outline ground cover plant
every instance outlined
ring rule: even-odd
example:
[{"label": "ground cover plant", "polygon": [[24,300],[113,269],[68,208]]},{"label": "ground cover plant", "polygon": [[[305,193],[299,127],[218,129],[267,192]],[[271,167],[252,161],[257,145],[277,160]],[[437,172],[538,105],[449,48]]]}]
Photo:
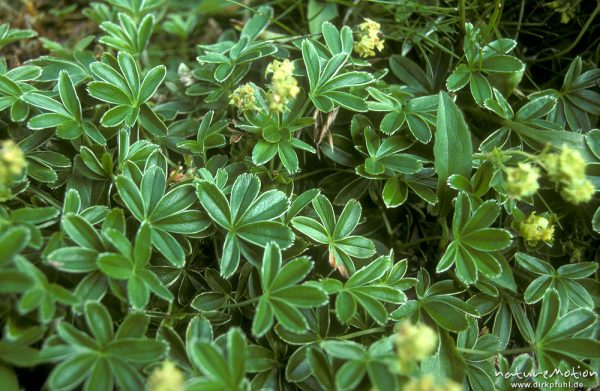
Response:
[{"label": "ground cover plant", "polygon": [[600,131],[597,127],[600,114],[600,2],[575,0],[489,1],[312,0],[226,1],[108,0],[104,1],[0,0],[0,382],[2,390],[318,390],[428,390],[595,389],[600,368],[598,265],[600,238]]}]

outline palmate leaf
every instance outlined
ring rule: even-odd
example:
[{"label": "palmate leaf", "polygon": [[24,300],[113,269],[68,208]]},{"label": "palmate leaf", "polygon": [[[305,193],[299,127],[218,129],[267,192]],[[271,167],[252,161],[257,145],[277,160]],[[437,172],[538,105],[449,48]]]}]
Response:
[{"label": "palmate leaf", "polygon": [[184,234],[188,235],[201,236],[211,224],[209,220],[200,210],[190,209],[196,201],[194,194],[193,186],[189,184],[182,184],[173,188],[166,193],[166,175],[162,168],[153,164],[144,171],[140,185],[136,184],[133,179],[126,175],[119,175],[115,180],[118,193],[126,207],[139,222],[147,222],[151,228],[152,245],[168,260],[174,265],[181,267],[185,261],[185,254],[181,244],[177,240],[174,235]]},{"label": "palmate leaf", "polygon": [[426,270],[419,270],[417,277],[416,288],[417,300],[410,300],[391,313],[390,317],[395,320],[406,319],[410,319],[421,322],[431,319],[441,328],[452,332],[459,332],[465,330],[469,325],[468,321],[469,317],[479,318],[480,312],[472,305],[454,296],[463,290],[455,287],[452,281],[448,280],[444,280],[431,284],[430,277]]},{"label": "palmate leaf", "polygon": [[283,192],[272,190],[260,194],[260,180],[255,175],[243,174],[236,179],[232,187],[230,201],[226,198],[221,189],[213,182],[204,179],[196,182],[196,193],[201,204],[209,216],[224,233],[225,237],[221,259],[221,274],[225,277],[229,277],[235,273],[238,268],[242,254],[246,255],[249,245],[265,247],[271,240],[283,249],[287,248],[294,242],[294,234],[279,218],[289,209],[289,199]]},{"label": "palmate leaf", "polygon": [[154,136],[164,136],[167,129],[163,122],[149,106],[147,102],[154,94],[166,76],[166,69],[163,65],[159,65],[149,70],[140,84],[140,71],[134,58],[128,52],[119,52],[116,59],[112,55],[105,54],[100,62],[95,62],[90,65],[91,72],[99,81],[89,82],[87,89],[89,94],[100,101],[108,103],[114,106],[103,115],[100,121],[105,126],[114,127],[124,123],[128,126],[132,126],[137,123]]},{"label": "palmate leaf", "polygon": [[192,337],[188,344],[188,353],[194,366],[198,369],[204,376],[193,378],[190,382],[186,389],[202,391],[207,390],[229,390],[234,391],[247,389],[247,380],[245,376],[247,371],[246,358],[247,343],[246,338],[242,331],[237,328],[231,328],[229,331],[214,342],[202,338]]},{"label": "palmate leaf", "polygon": [[344,72],[343,68],[348,61],[350,52],[346,49],[353,46],[352,35],[348,27],[343,27],[340,33],[330,22],[325,22],[322,27],[324,37],[329,49],[333,54],[331,58],[324,59],[325,65],[321,67],[321,60],[314,43],[307,39],[302,42],[302,56],[305,66],[310,88],[309,97],[315,106],[322,112],[330,112],[337,106],[350,110],[360,112],[367,111],[368,107],[365,100],[347,92],[348,88],[364,86],[375,80],[369,73],[356,71]]},{"label": "palmate leaf", "polygon": [[142,376],[135,370],[135,365],[151,363],[160,358],[166,351],[166,344],[160,341],[144,338],[149,320],[145,315],[138,313],[133,313],[124,319],[116,333],[113,328],[113,320],[108,311],[103,305],[93,302],[88,302],[85,306],[85,321],[92,335],[90,335],[79,330],[67,322],[60,323],[57,328],[58,337],[64,342],[41,353],[50,357],[54,355],[53,351],[60,347],[64,353],[53,359],[61,362],[53,368],[50,374],[48,382],[51,389],[62,390],[72,390],[84,382],[84,389],[104,390],[109,391],[113,389],[115,384],[124,389],[142,389],[144,382]]},{"label": "palmate leaf", "polygon": [[329,253],[329,260],[332,267],[339,270],[343,274],[353,273],[356,269],[351,258],[365,259],[375,254],[375,248],[372,241],[360,236],[351,235],[359,222],[362,209],[357,200],[348,201],[337,221],[330,201],[324,196],[319,194],[312,201],[312,205],[319,218],[320,222],[308,217],[301,216],[293,218],[291,222],[294,228],[318,243],[328,245]]},{"label": "palmate leaf", "polygon": [[358,306],[362,307],[378,324],[383,325],[387,323],[389,311],[383,303],[389,303],[397,305],[406,302],[406,296],[403,291],[404,284],[400,281],[404,274],[401,269],[405,268],[405,261],[392,265],[393,254],[380,257],[352,274],[345,284],[333,279],[322,280],[321,283],[329,293],[336,293],[336,315],[339,321],[345,324],[349,323],[356,314]]},{"label": "palmate leaf", "polygon": [[253,149],[252,156],[253,162],[258,165],[264,165],[278,155],[288,173],[293,174],[299,172],[299,160],[296,150],[313,153],[317,152],[312,146],[297,138],[296,133],[300,130],[312,125],[314,121],[309,117],[302,117],[306,108],[305,102],[306,98],[302,91],[293,99],[288,101],[283,113],[271,113],[268,106],[268,99],[258,99],[260,110],[253,112],[245,112],[244,117],[247,122],[239,125],[240,128],[256,134],[260,137]]},{"label": "palmate leaf", "polygon": [[308,325],[306,318],[299,309],[318,307],[327,303],[328,299],[326,292],[317,286],[309,285],[299,285],[298,283],[306,277],[313,267],[313,263],[306,257],[297,258],[288,262],[282,267],[282,258],[280,249],[274,241],[265,246],[261,270],[261,284],[263,293],[259,300],[256,313],[252,325],[252,333],[256,336],[262,336],[272,327],[274,318],[287,330],[297,333],[306,333]]},{"label": "palmate leaf", "polygon": [[474,284],[477,280],[480,272],[492,279],[502,272],[502,263],[498,257],[502,257],[500,252],[510,246],[512,242],[510,233],[504,229],[494,228],[488,228],[495,222],[500,212],[499,204],[492,200],[484,202],[472,211],[471,200],[464,192],[460,192],[455,200],[455,207],[452,227],[454,239],[449,245],[439,262],[436,271],[441,272],[448,270],[452,265],[456,265],[457,276],[466,284]]},{"label": "palmate leaf", "polygon": [[342,360],[346,362],[337,370],[335,377],[336,389],[343,390],[353,390],[359,385],[365,375],[367,375],[372,384],[380,390],[393,389],[397,388],[397,378],[390,369],[389,362],[398,358],[394,352],[391,339],[384,338],[372,344],[368,349],[358,343],[350,341],[342,341],[328,340],[324,341],[320,344],[324,351],[329,355]]},{"label": "palmate leaf", "polygon": [[561,311],[561,304],[557,290],[549,289],[544,295],[536,329],[534,348],[537,354],[538,366],[541,371],[557,367],[560,361],[564,361],[568,364],[581,367],[586,365],[581,362],[581,358],[595,359],[600,358],[600,343],[593,338],[593,325],[597,323],[597,316],[589,309],[581,308],[570,311]]},{"label": "palmate leaf", "polygon": [[142,309],[148,304],[150,291],[168,302],[173,301],[173,294],[166,288],[153,271],[148,269],[147,265],[151,257],[152,247],[151,235],[152,229],[149,223],[142,223],[139,229],[133,246],[130,245],[128,240],[119,230],[109,229],[103,232],[104,238],[118,249],[120,253],[104,252],[98,255],[97,263],[98,267],[103,273],[112,278],[127,281],[127,290],[129,302],[133,308]]},{"label": "palmate leaf", "polygon": [[583,279],[594,273],[598,268],[597,264],[590,262],[585,262],[563,265],[556,270],[552,265],[539,259],[523,253],[516,253],[515,258],[517,262],[522,268],[539,276],[532,281],[526,289],[524,293],[525,300],[529,305],[540,301],[548,290],[554,289],[561,293],[559,296],[562,305],[567,306],[569,301],[581,308],[593,308],[594,304],[592,296],[578,281]]}]

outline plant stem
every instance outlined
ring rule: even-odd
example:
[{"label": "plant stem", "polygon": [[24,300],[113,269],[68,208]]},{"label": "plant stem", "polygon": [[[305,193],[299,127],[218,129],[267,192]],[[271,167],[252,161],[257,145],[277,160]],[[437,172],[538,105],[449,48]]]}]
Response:
[{"label": "plant stem", "polygon": [[328,168],[324,168],[313,171],[312,172],[296,176],[294,179],[296,181],[300,180],[305,179],[314,175],[329,171],[338,171],[339,169],[331,167],[326,167]]},{"label": "plant stem", "polygon": [[466,32],[465,27],[466,21],[465,2],[465,0],[459,0],[459,14],[461,26],[460,28],[462,29],[465,34]]},{"label": "plant stem", "polygon": [[436,236],[431,236],[423,238],[408,242],[409,243],[403,243],[395,247],[400,249],[409,248],[422,243],[432,241],[438,240],[442,240],[444,238],[441,234]]},{"label": "plant stem", "polygon": [[29,187],[26,191],[30,191],[41,198],[42,199],[47,202],[51,205],[59,209],[62,209],[62,205],[51,196],[42,191],[37,189],[33,187]]},{"label": "plant stem", "polygon": [[533,347],[522,347],[524,348],[507,349],[509,350],[500,351],[497,353],[506,354],[515,354],[528,353],[532,351],[533,349]]},{"label": "plant stem", "polygon": [[372,328],[351,333],[342,336],[336,337],[336,339],[343,340],[347,340],[359,337],[366,335],[380,333],[385,332],[386,329],[383,327],[379,327],[375,328]]},{"label": "plant stem", "polygon": [[568,47],[561,51],[553,55],[541,58],[536,60],[538,62],[554,59],[562,56],[570,52],[579,42],[589,27],[591,23],[595,18],[600,11],[600,1],[597,1],[597,5],[592,13],[586,21],[579,33],[575,39]]},{"label": "plant stem", "polygon": [[[532,351],[534,349],[531,347],[525,347],[521,348],[518,348],[499,351],[494,352],[494,354],[514,354],[527,353]],[[464,348],[457,347],[457,350],[461,352],[479,355],[488,355],[492,352],[488,351],[478,350],[474,349]]]},{"label": "plant stem", "polygon": [[226,308],[224,309],[231,308],[236,308],[240,307],[257,302],[260,298],[260,295],[259,297],[255,297],[244,301],[235,303],[227,304],[220,308]]}]

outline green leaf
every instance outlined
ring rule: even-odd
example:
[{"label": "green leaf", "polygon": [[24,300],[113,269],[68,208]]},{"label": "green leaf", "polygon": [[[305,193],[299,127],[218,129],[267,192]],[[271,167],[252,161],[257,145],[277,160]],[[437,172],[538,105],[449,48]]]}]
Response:
[{"label": "green leaf", "polygon": [[70,214],[63,217],[62,224],[64,231],[68,234],[71,239],[81,246],[93,250],[102,251],[104,247],[100,236],[90,223],[79,215]]},{"label": "green leaf", "polygon": [[102,253],[98,258],[97,263],[98,267],[103,273],[112,278],[119,279],[129,279],[132,275],[134,266],[130,259],[122,255],[113,253]]},{"label": "green leaf", "polygon": [[59,92],[61,99],[65,107],[72,116],[77,120],[81,120],[82,116],[81,109],[81,105],[72,82],[69,76],[65,71],[61,71],[59,75],[59,80],[58,84]]},{"label": "green leaf", "polygon": [[450,193],[447,187],[447,179],[453,174],[460,174],[466,178],[470,178],[472,159],[472,145],[470,133],[468,129],[462,114],[459,109],[447,93],[440,92],[438,99],[437,131],[434,145],[435,165],[435,169],[438,176],[438,197],[440,201],[440,215],[444,216],[448,214],[450,210]]},{"label": "green leaf", "polygon": [[461,242],[468,246],[481,251],[498,251],[506,248],[511,245],[511,234],[506,230],[494,228],[485,228],[472,232],[468,233],[462,237]]},{"label": "green leaf", "polygon": [[14,256],[23,251],[29,243],[31,236],[29,230],[24,227],[17,226],[6,231],[0,236],[0,266],[3,266],[14,258]]},{"label": "green leaf", "polygon": [[75,354],[58,364],[52,371],[48,379],[49,384],[52,389],[71,389],[83,382],[90,372],[96,359],[96,355],[91,353]]},{"label": "green leaf", "polygon": [[142,181],[141,182],[140,191],[144,206],[145,215],[151,215],[159,201],[160,201],[164,194],[166,185],[166,176],[163,170],[155,165],[145,170]]},{"label": "green leaf", "polygon": [[163,66],[156,66],[149,71],[144,78],[141,86],[138,98],[138,102],[141,103],[145,102],[151,98],[155,93],[158,88],[163,81],[166,75],[166,68]]},{"label": "green leaf", "polygon": [[94,81],[89,83],[87,89],[89,94],[93,97],[102,101],[118,105],[131,105],[132,102],[125,92],[113,85],[105,82],[98,82]]},{"label": "green leaf", "polygon": [[91,302],[87,302],[85,305],[85,314],[86,322],[96,340],[102,344],[104,344],[112,340],[114,336],[114,332],[113,328],[112,319],[106,308],[102,304]]},{"label": "green leaf", "polygon": [[137,363],[141,364],[155,362],[166,352],[166,347],[164,342],[155,340],[132,338],[121,338],[113,341],[107,345],[107,354],[133,363]]},{"label": "green leaf", "polygon": [[77,273],[85,273],[93,271],[97,269],[96,265],[96,261],[98,257],[98,253],[96,250],[79,247],[66,247],[62,248],[59,248],[48,255],[48,260],[51,265],[63,271]]},{"label": "green leaf", "polygon": [[227,200],[221,191],[214,184],[207,181],[202,180],[197,182],[196,183],[196,193],[203,207],[210,217],[214,221],[223,228],[228,229],[231,224],[231,214],[229,204]]},{"label": "green leaf", "polygon": [[146,212],[142,195],[134,182],[130,178],[120,174],[116,179],[116,186],[119,194],[126,206],[139,221],[143,221],[146,214]]}]

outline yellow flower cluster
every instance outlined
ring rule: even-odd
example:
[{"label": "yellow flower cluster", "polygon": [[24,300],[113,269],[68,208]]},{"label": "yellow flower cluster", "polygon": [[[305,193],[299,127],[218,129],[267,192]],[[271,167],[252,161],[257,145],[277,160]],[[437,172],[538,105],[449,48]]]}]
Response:
[{"label": "yellow flower cluster", "polygon": [[282,61],[275,60],[268,65],[266,70],[266,74],[272,73],[270,90],[269,93],[269,100],[270,110],[274,112],[283,112],[285,106],[290,99],[296,97],[300,91],[297,80],[293,75],[294,67],[293,63],[286,59]]},{"label": "yellow flower cluster", "polygon": [[11,197],[10,187],[21,177],[27,165],[24,153],[13,140],[7,140],[2,142],[0,150],[0,202]]},{"label": "yellow flower cluster", "polygon": [[524,239],[528,242],[535,243],[541,240],[547,242],[552,242],[555,228],[553,224],[546,218],[542,216],[537,216],[534,212],[519,224],[519,230]]},{"label": "yellow flower cluster", "polygon": [[461,391],[463,390],[462,386],[455,382],[447,379],[444,381],[445,385],[439,385],[432,376],[428,374],[418,379],[412,379],[407,383],[406,383],[402,389],[404,391]]},{"label": "yellow flower cluster", "polygon": [[397,332],[396,343],[397,352],[401,369],[409,369],[416,361],[420,361],[430,356],[436,349],[438,345],[438,336],[432,328],[424,324],[413,325],[410,321],[405,321],[399,325]]},{"label": "yellow flower cluster", "polygon": [[240,110],[245,111],[253,110],[257,109],[257,103],[255,94],[255,90],[254,86],[250,83],[246,83],[238,87],[229,95],[230,101],[229,103],[235,106]]},{"label": "yellow flower cluster", "polygon": [[585,177],[585,161],[579,152],[571,148],[565,144],[562,148],[560,154],[555,153],[544,155],[541,161],[551,180],[557,185],[561,186],[561,194],[564,199],[571,203],[576,205],[590,201],[595,191],[594,187],[590,181]]},{"label": "yellow flower cluster", "polygon": [[517,167],[510,167],[505,169],[507,180],[507,184],[506,186],[509,197],[519,199],[530,196],[536,193],[539,187],[538,180],[540,177],[540,171],[538,167],[536,167],[529,163],[519,163]]},{"label": "yellow flower cluster", "polygon": [[380,38],[381,32],[381,27],[379,23],[367,18],[365,18],[363,23],[358,25],[359,35],[359,40],[354,45],[354,50],[362,57],[372,57],[376,55],[375,49],[382,51],[384,47],[384,40]]},{"label": "yellow flower cluster", "polygon": [[184,386],[185,379],[181,371],[169,360],[163,362],[161,366],[154,369],[148,379],[147,386],[147,391],[183,391],[185,387]]},{"label": "yellow flower cluster", "polygon": [[579,8],[580,0],[556,0],[546,4],[546,6],[554,9],[557,13],[561,14],[561,23],[565,24],[569,22],[573,18],[575,17],[577,13]]}]

